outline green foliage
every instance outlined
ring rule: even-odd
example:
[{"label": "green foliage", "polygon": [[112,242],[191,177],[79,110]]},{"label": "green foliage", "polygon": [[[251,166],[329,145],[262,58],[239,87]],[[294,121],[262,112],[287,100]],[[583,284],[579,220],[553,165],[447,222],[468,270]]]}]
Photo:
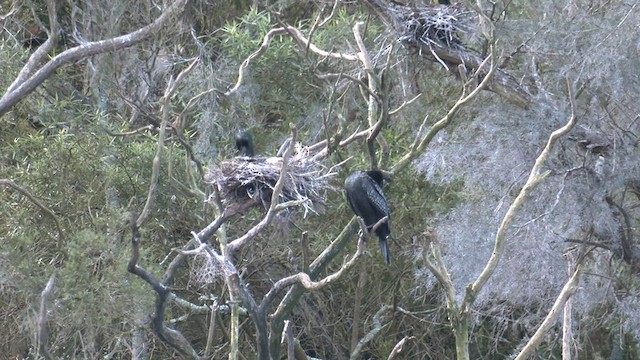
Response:
[{"label": "green foliage", "polygon": [[[157,136],[134,138],[109,138],[100,127],[91,124],[93,119],[81,104],[59,102],[66,108],[54,107],[48,111],[50,124],[65,124],[64,128],[53,133],[57,126],[48,127],[39,132],[22,133],[15,127],[13,140],[2,143],[3,174],[31,193],[55,214],[64,232],[61,237],[51,216],[37,207],[23,195],[8,188],[0,189],[0,227],[8,230],[0,234],[4,254],[11,262],[10,268],[0,268],[0,277],[9,284],[19,283],[20,287],[0,287],[4,307],[11,308],[24,301],[20,308],[36,310],[40,291],[53,271],[59,275],[55,290],[56,304],[51,314],[53,354],[70,357],[79,342],[85,343],[89,352],[112,346],[111,341],[130,331],[131,321],[147,314],[154,298],[142,282],[125,271],[130,255],[130,243],[128,231],[129,209],[141,209],[146,199],[151,173],[151,165],[157,145]],[[168,142],[163,164],[156,205],[144,235],[149,241],[143,249],[142,260],[151,271],[170,246],[187,238],[192,225],[200,221],[195,215],[202,207],[200,198],[184,192],[182,184],[188,181],[184,151]],[[25,323],[16,323],[22,327],[11,330],[16,336],[23,333],[24,326],[33,326],[25,317]],[[0,350],[5,351],[16,338],[9,337],[6,343],[0,343]],[[181,197],[172,201],[175,194]]]}]

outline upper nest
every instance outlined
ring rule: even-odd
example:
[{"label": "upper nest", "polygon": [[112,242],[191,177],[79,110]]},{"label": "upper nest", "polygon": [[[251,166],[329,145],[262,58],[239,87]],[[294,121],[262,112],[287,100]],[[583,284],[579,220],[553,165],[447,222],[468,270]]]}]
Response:
[{"label": "upper nest", "polygon": [[[207,176],[207,181],[216,186],[222,201],[226,207],[259,206],[268,210],[275,185],[280,176],[283,157],[259,157],[255,158],[243,157],[237,157],[222,162],[217,169],[210,170]],[[329,181],[335,174],[310,157],[300,153],[290,158],[284,183],[279,196],[279,203],[291,201],[301,201],[306,215],[307,211],[320,212],[324,203],[327,190],[332,188]]]},{"label": "upper nest", "polygon": [[380,2],[375,1],[375,5],[379,7],[382,12],[393,21],[396,31],[400,32],[399,41],[410,44],[420,44],[430,46],[434,44],[452,47],[461,44],[457,35],[468,32],[473,13],[466,10],[462,3],[451,5],[405,6],[397,4],[388,4],[382,7]]}]

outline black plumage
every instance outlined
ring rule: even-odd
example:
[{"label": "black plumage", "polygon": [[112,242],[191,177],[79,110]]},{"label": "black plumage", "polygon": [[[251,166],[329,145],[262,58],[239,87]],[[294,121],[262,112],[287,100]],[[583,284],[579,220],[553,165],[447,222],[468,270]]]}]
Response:
[{"label": "black plumage", "polygon": [[346,197],[350,207],[356,215],[362,218],[369,231],[379,221],[386,216],[388,220],[382,224],[374,231],[378,238],[382,254],[386,263],[390,265],[390,255],[387,240],[391,230],[390,215],[390,210],[382,189],[383,179],[382,173],[378,170],[373,170],[369,171],[356,171],[351,173],[345,180],[345,189]]},{"label": "black plumage", "polygon": [[237,132],[235,140],[236,147],[242,156],[253,157],[255,154],[255,150],[254,143],[252,137],[250,133],[244,130]]}]

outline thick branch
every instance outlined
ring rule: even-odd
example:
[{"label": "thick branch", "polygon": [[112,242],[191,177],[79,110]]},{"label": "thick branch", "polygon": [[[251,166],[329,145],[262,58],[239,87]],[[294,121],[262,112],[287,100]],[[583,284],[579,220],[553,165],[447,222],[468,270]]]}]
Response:
[{"label": "thick branch", "polygon": [[135,219],[132,215],[132,254],[126,270],[131,273],[135,274],[149,284],[157,294],[155,313],[152,322],[153,328],[160,339],[174,348],[183,356],[190,359],[200,359],[196,351],[180,332],[169,328],[165,324],[164,319],[167,302],[170,293],[169,289],[156,279],[149,271],[138,265],[140,236],[139,227],[135,224]]},{"label": "thick branch", "polygon": [[37,67],[47,59],[49,53],[54,49],[59,38],[59,33],[60,31],[57,16],[57,0],[47,0],[47,4],[49,20],[49,28],[47,40],[40,46],[36,50],[29,58],[12,84],[8,88],[6,92],[8,93],[14,91],[16,87],[24,82],[35,71]]},{"label": "thick branch", "polygon": [[313,281],[310,276],[306,273],[301,272],[281,279],[274,284],[264,298],[260,306],[260,312],[265,311],[274,299],[276,295],[286,288],[296,284],[301,284],[305,289],[313,291],[319,290],[336,281],[355,264],[357,260],[364,252],[364,242],[362,238],[358,242],[357,250],[350,260],[346,263],[337,271],[318,281]]},{"label": "thick branch", "polygon": [[182,12],[188,0],[176,0],[173,4],[168,7],[154,22],[134,32],[114,38],[87,43],[74,47],[63,52],[53,58],[27,79],[19,84],[16,83],[13,89],[5,93],[0,100],[0,116],[4,115],[15,105],[53,74],[55,70],[65,64],[74,62],[87,57],[101,53],[119,50],[128,47],[135,45],[145,40],[154,35],[168,22]]}]

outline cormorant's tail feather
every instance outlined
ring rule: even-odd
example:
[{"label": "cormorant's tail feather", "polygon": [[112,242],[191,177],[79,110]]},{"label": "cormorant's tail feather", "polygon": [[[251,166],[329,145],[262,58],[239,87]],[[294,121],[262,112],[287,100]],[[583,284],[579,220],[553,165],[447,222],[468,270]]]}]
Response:
[{"label": "cormorant's tail feather", "polygon": [[380,246],[382,254],[386,264],[390,266],[391,261],[390,257],[390,253],[386,239],[387,238],[380,238],[379,241]]}]

